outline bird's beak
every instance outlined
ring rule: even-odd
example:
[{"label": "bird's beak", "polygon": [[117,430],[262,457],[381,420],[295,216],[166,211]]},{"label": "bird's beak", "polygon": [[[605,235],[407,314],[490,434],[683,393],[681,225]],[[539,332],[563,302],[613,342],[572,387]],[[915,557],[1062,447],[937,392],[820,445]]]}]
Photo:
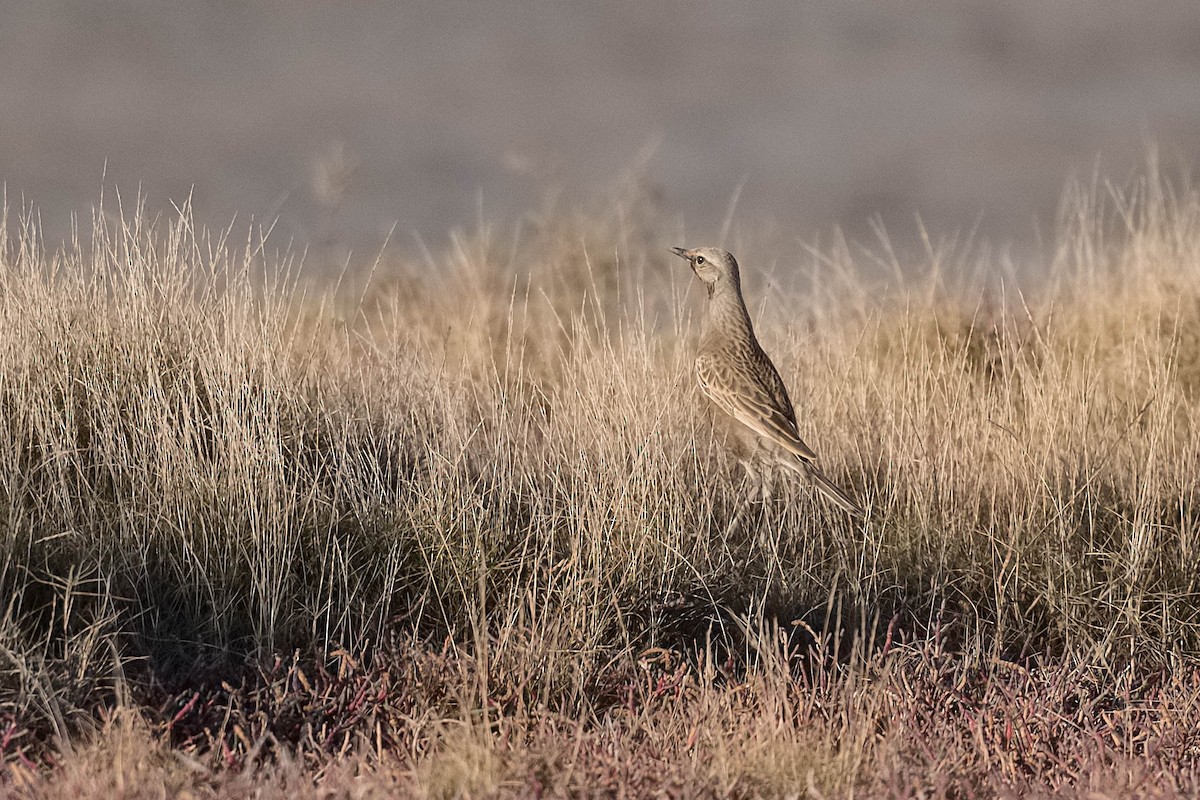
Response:
[{"label": "bird's beak", "polygon": [[678,247],[674,247],[670,250],[680,257],[690,261],[690,257],[688,253],[684,248]]}]

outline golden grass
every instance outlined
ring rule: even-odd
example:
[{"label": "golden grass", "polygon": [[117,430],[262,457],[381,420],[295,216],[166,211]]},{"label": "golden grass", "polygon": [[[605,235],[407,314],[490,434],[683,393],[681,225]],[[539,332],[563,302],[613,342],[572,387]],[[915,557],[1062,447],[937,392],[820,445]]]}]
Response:
[{"label": "golden grass", "polygon": [[[762,338],[792,390],[804,433],[830,474],[859,491],[870,511],[859,524],[790,483],[731,536],[723,530],[745,487],[713,435],[689,368],[700,297],[652,229],[629,227],[646,212],[536,220],[509,243],[481,231],[425,264],[382,266],[362,285],[331,291],[264,277],[287,270],[253,239],[244,248],[193,229],[188,215],[153,225],[135,210],[116,226],[98,215],[91,242],[48,254],[28,224],[0,244],[0,594],[10,599],[0,622],[0,721],[9,790],[139,797],[144,785],[235,796],[256,780],[289,795],[323,785],[440,797],[546,792],[761,796],[916,791],[1015,793],[1083,786],[1089,764],[1106,792],[1147,763],[1146,792],[1198,785],[1186,731],[1200,713],[1188,670],[1198,650],[1196,398],[1200,375],[1200,197],[1149,182],[1128,192],[1072,195],[1035,296],[994,293],[976,305],[920,281],[905,287],[866,284],[848,250],[806,255],[799,266],[824,276],[809,290],[771,296],[745,262]],[[929,248],[929,272],[946,275],[970,258]],[[1071,700],[1064,676],[1098,683]],[[1055,721],[1038,718],[1039,702],[1060,702]]]}]

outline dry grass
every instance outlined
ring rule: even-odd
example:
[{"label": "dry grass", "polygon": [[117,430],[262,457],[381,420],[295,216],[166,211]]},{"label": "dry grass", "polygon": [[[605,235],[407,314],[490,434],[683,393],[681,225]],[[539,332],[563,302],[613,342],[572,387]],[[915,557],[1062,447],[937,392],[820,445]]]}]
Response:
[{"label": "dry grass", "polygon": [[[1123,195],[1082,192],[1071,198],[1037,299],[1000,294],[975,307],[926,284],[884,292],[855,278],[855,260],[842,250],[805,257],[822,281],[782,297],[763,294],[761,335],[792,389],[802,426],[833,476],[859,490],[871,509],[860,525],[793,485],[731,536],[723,530],[744,487],[713,436],[689,372],[697,298],[662,241],[622,220],[654,218],[649,211],[535,220],[512,242],[461,236],[447,254],[327,295],[263,277],[281,269],[253,241],[243,249],[192,229],[188,217],[153,226],[134,210],[117,226],[98,218],[92,240],[65,253],[44,253],[28,225],[0,244],[0,596],[10,598],[0,623],[0,746],[7,791],[32,796],[395,796],[580,795],[756,796],[1171,795],[1200,792],[1200,717],[1196,406],[1200,374],[1200,197],[1149,183]],[[926,267],[948,275],[963,258],[931,248]]]}]

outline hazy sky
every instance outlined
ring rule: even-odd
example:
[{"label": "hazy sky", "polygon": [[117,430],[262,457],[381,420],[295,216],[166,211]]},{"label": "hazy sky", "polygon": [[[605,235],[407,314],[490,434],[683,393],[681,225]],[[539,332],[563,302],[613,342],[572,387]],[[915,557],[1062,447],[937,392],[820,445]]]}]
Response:
[{"label": "hazy sky", "polygon": [[596,197],[646,152],[645,178],[695,241],[711,238],[739,184],[738,223],[771,223],[788,235],[807,239],[840,226],[861,237],[876,214],[901,241],[911,237],[917,212],[935,233],[977,227],[991,239],[1023,246],[1050,223],[1065,180],[1094,168],[1123,181],[1142,163],[1148,140],[1158,141],[1167,162],[1189,164],[1200,149],[1200,8],[1193,2],[961,2],[945,3],[770,0],[753,4],[610,2],[606,3],[288,2],[32,2],[0,6],[0,169],[11,203],[35,201],[51,238],[64,234],[71,210],[86,214],[99,197],[102,175],[131,196],[141,187],[152,209],[169,208],[193,190],[202,222],[279,218],[277,241],[332,238],[371,252],[395,223],[399,247],[411,247],[414,231],[435,247],[453,226],[473,226],[479,214],[502,224],[537,208],[551,189],[570,197]]}]

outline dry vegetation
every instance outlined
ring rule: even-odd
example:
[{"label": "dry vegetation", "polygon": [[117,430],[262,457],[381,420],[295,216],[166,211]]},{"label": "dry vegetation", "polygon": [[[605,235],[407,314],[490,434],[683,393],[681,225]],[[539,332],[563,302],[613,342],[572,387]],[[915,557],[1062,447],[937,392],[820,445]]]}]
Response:
[{"label": "dry vegetation", "polygon": [[[369,283],[324,295],[261,277],[279,267],[253,240],[243,248],[193,230],[187,217],[151,225],[139,211],[97,220],[92,238],[64,253],[44,253],[28,223],[0,244],[0,677],[0,790],[28,797],[713,796],[1172,796],[1200,793],[1200,496],[1200,196],[1150,183],[1123,195],[1082,191],[1070,198],[1036,298],[997,294],[976,306],[939,291],[936,280],[886,292],[866,283],[846,251],[814,253],[796,267],[823,276],[814,289],[772,296],[750,277],[763,339],[793,390],[803,428],[832,476],[858,490],[871,509],[859,524],[791,484],[733,533],[724,529],[745,487],[711,432],[689,370],[700,297],[651,224],[651,211],[534,220],[511,242],[478,233],[416,269],[377,270]],[[927,269],[949,275],[961,258],[930,247]]]}]

